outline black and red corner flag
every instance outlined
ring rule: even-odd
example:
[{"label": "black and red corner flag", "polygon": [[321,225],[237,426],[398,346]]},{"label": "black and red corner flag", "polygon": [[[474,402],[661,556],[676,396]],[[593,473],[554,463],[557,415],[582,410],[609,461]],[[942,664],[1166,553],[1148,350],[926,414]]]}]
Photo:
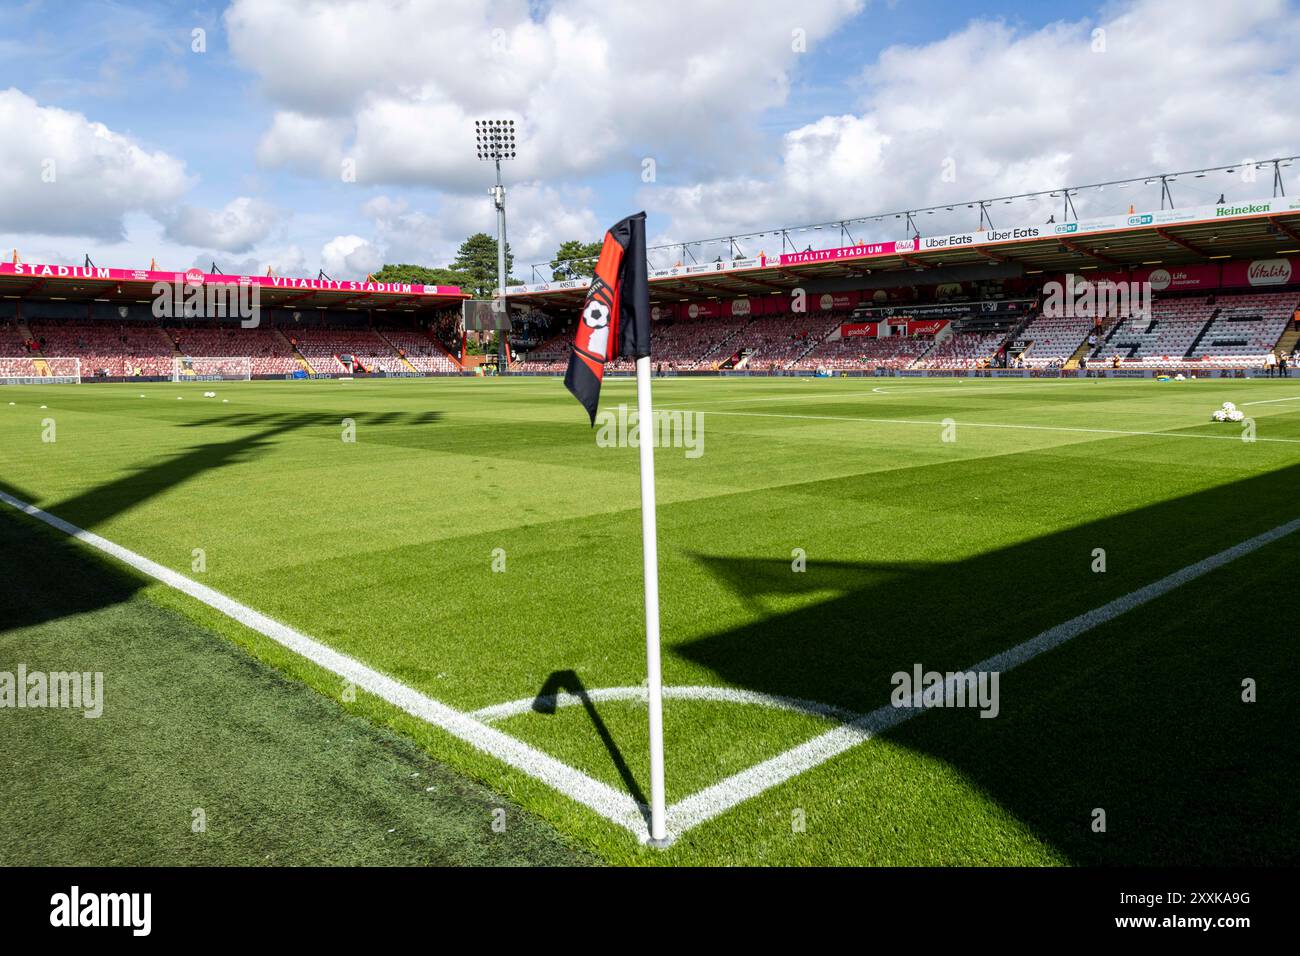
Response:
[{"label": "black and red corner flag", "polygon": [[619,357],[641,358],[651,355],[651,326],[646,256],[645,213],[641,212],[623,219],[607,231],[582,312],[565,377],[565,386],[585,407],[594,425],[605,364]]}]

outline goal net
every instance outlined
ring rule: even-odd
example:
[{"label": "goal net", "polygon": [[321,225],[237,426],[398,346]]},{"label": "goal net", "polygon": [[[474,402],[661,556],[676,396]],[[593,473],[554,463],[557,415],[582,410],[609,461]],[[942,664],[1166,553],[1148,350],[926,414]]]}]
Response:
[{"label": "goal net", "polygon": [[173,382],[196,381],[248,381],[251,377],[251,358],[246,356],[240,357],[193,357],[188,356],[173,358]]},{"label": "goal net", "polygon": [[0,385],[7,384],[81,384],[81,366],[79,358],[14,358],[0,358]]}]

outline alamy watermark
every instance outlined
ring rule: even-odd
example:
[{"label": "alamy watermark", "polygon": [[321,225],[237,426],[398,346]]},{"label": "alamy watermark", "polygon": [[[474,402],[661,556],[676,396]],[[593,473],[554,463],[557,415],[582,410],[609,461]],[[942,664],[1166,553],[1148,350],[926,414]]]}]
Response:
[{"label": "alamy watermark", "polygon": [[97,718],[102,715],[104,703],[104,678],[102,672],[28,671],[25,664],[19,664],[16,672],[0,671],[0,709],[81,709],[85,718]]},{"label": "alamy watermark", "polygon": [[1125,315],[1149,319],[1152,314],[1152,287],[1150,282],[1118,282],[1107,280],[1093,281],[1067,273],[1063,281],[1050,281],[1044,284],[1043,315],[1048,318],[1105,318]]},{"label": "alamy watermark", "polygon": [[[683,448],[687,459],[700,458],[704,452],[704,413],[675,410],[656,410],[652,412],[650,433],[653,448]],[[626,404],[620,404],[615,411],[601,410],[596,417],[596,443],[598,447],[639,447],[641,438],[640,415],[636,410],[630,410]]]},{"label": "alamy watermark", "polygon": [[204,276],[196,270],[191,270],[183,281],[172,283],[161,281],[154,283],[151,291],[153,295],[152,310],[154,317],[160,319],[199,318],[238,318],[242,328],[251,329],[260,326],[260,286],[249,283],[214,283],[204,281]]},{"label": "alamy watermark", "polygon": [[1000,711],[999,694],[1000,671],[968,671],[950,672],[924,671],[922,665],[917,662],[912,670],[895,672],[890,679],[894,689],[891,694],[891,704],[897,708],[979,708],[981,718],[995,718]]},{"label": "alamy watermark", "polygon": [[148,892],[110,893],[83,892],[74,884],[67,893],[56,893],[50,899],[51,910],[49,921],[51,926],[62,928],[91,927],[109,927],[130,928],[135,937],[149,936],[151,929],[152,894]]}]

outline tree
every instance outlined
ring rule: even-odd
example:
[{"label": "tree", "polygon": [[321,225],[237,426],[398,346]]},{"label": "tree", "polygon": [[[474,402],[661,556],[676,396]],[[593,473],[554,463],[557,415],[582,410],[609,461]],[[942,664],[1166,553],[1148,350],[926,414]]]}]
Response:
[{"label": "tree", "polygon": [[373,281],[380,282],[414,283],[428,285],[448,285],[464,287],[469,284],[469,278],[463,273],[450,268],[434,268],[410,264],[385,264],[382,269],[372,274]]},{"label": "tree", "polygon": [[[470,236],[460,245],[455,259],[451,264],[451,269],[465,275],[467,289],[480,298],[490,297],[497,284],[497,241],[486,233],[481,232]],[[506,251],[506,269],[508,278],[513,262],[513,256],[508,241]]]},{"label": "tree", "polygon": [[579,276],[590,276],[594,274],[595,260],[600,254],[602,242],[583,243],[579,240],[567,240],[560,245],[550,263],[553,277],[557,280],[569,279]]}]

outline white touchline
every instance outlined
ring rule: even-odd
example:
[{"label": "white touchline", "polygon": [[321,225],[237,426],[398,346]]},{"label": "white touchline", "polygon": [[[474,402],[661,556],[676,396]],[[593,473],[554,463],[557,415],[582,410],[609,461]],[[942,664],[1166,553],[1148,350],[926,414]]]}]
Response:
[{"label": "white touchline", "polygon": [[[1242,442],[1240,435],[1212,435],[1195,433],[1127,430],[1063,426],[999,423],[971,422],[956,420],[957,427],[1041,431],[1191,439],[1222,440]],[[942,427],[946,422],[920,420],[885,418],[873,418],[842,416],[730,411],[711,411],[704,414],[715,416],[754,417],[767,418],[881,424],[896,424],[920,426]],[[1300,444],[1300,439],[1256,437],[1253,441],[1260,442],[1287,443]]]},{"label": "white touchline", "polygon": [[[706,788],[668,808],[670,831],[677,836],[760,794],[921,713],[921,708],[898,708],[886,705]],[[993,671],[1006,672],[1187,583],[1300,529],[1300,517],[1173,573],[1157,581],[1052,628],[1012,648],[964,669],[965,672]],[[959,673],[954,671],[954,680],[945,685],[945,700],[953,699]]]},{"label": "white touchline", "polygon": [[212,589],[80,527],[0,491],[1,501],[111,556],[143,574],[160,581],[218,611],[400,709],[443,730],[503,762],[535,778],[628,830],[644,842],[649,835],[641,809],[633,798],[466,714],[442,703]]},{"label": "white touchline", "polygon": [[1295,401],[1300,400],[1300,396],[1293,397],[1268,400],[1262,400],[1242,403],[1242,406],[1250,406]]}]

